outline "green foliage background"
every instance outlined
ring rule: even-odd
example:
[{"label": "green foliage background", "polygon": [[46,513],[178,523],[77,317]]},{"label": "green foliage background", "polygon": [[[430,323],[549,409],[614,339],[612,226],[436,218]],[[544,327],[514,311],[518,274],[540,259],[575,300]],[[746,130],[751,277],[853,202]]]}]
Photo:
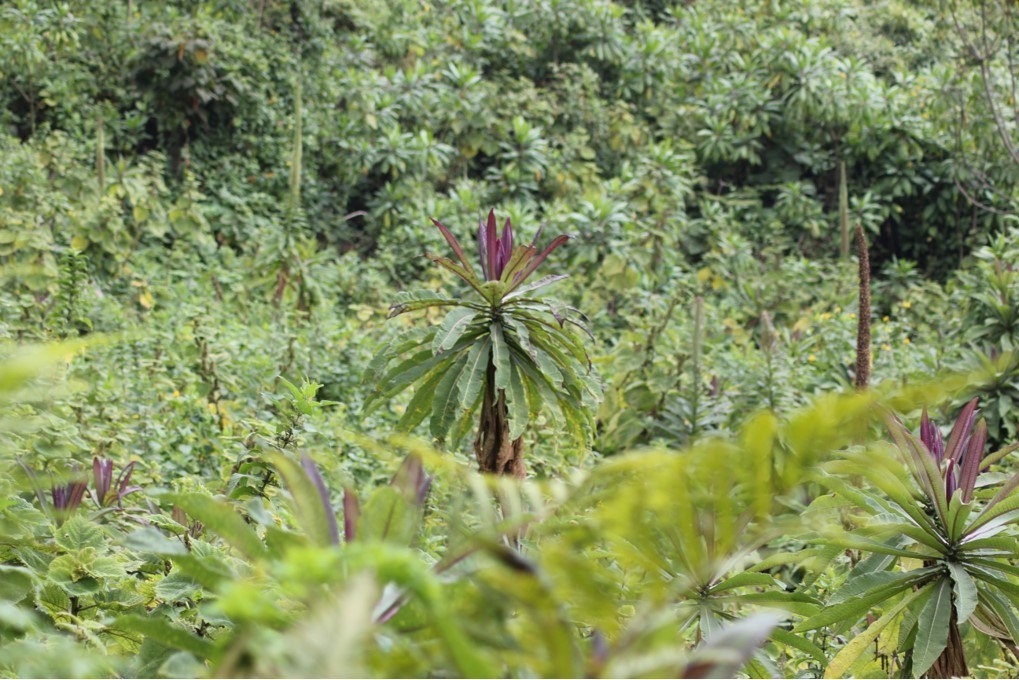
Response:
[{"label": "green foliage background", "polygon": [[[876,400],[899,407],[910,424],[922,404],[944,416],[977,394],[995,446],[1016,440],[1019,362],[1012,353],[1019,329],[1018,167],[998,142],[992,113],[948,11],[973,21],[975,7],[904,0],[630,2],[599,0],[199,0],[98,2],[15,0],[0,5],[0,335],[3,345],[0,484],[4,602],[0,604],[0,671],[8,675],[372,674],[669,675],[696,661],[689,651],[726,621],[777,605],[788,615],[744,672],[819,677],[860,622],[795,637],[788,616],[809,617],[835,593],[862,554],[810,555],[792,515],[852,521],[847,510],[817,507],[816,467],[848,445],[869,446],[876,430],[863,414]],[[360,382],[376,350],[416,321],[384,318],[396,291],[425,288],[458,295],[455,280],[420,256],[446,246],[427,218],[437,216],[469,245],[478,217],[493,206],[527,241],[539,226],[576,237],[546,264],[570,276],[554,293],[591,317],[588,350],[605,391],[588,441],[576,441],[539,416],[524,434],[532,480],[522,485],[483,482],[470,474],[471,451],[392,439],[410,394],[361,415],[373,385]],[[839,257],[839,165],[846,167],[848,215],[869,234],[874,275],[873,397],[822,397],[852,385],[856,320],[855,264]],[[311,451],[338,509],[346,487],[362,494],[365,541],[337,550],[317,543],[300,499],[270,454],[296,459]],[[136,463],[128,512],[100,514],[88,498],[71,520],[51,515],[19,461],[45,486],[95,456]],[[437,481],[423,510],[386,485],[408,449],[422,450]],[[895,673],[898,631],[892,626],[854,668],[857,675]],[[1012,673],[997,642],[968,634],[973,673]],[[699,563],[682,561],[700,537],[673,533],[732,521]],[[393,621],[378,625],[371,610],[398,587],[414,595]],[[370,519],[395,505],[407,520],[391,536]],[[503,550],[526,523],[522,568]],[[754,572],[762,559],[799,550],[797,561]],[[727,474],[740,466],[759,472],[734,491]],[[996,101],[1011,105],[1003,57]],[[338,627],[351,632],[331,649],[322,636]],[[968,381],[938,383],[945,371],[967,372]],[[432,569],[467,551],[448,573]],[[936,386],[901,396],[901,384]],[[336,606],[313,607],[323,592]]]}]

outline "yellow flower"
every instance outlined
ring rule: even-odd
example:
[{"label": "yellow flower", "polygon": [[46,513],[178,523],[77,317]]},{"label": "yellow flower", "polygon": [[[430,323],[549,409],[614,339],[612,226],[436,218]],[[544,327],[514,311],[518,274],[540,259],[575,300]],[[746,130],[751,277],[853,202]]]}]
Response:
[{"label": "yellow flower", "polygon": [[885,351],[889,351],[891,350],[891,346],[889,344],[885,343],[880,347]]},{"label": "yellow flower", "polygon": [[808,356],[808,362],[812,362],[811,363],[815,362],[816,358],[814,354],[812,354]]},{"label": "yellow flower", "polygon": [[905,337],[903,341],[903,344],[908,345],[912,342],[911,341],[909,337]]},{"label": "yellow flower", "polygon": [[172,395],[173,398],[178,398],[180,397],[180,393],[179,390],[175,389],[174,388]]},{"label": "yellow flower", "polygon": [[839,306],[838,305],[835,309],[836,314],[837,313],[841,313],[842,312],[842,308]]},{"label": "yellow flower", "polygon": [[906,309],[912,308],[911,307],[911,303],[908,301],[901,301],[901,306]]},{"label": "yellow flower", "polygon": [[885,322],[886,322],[890,321],[890,317],[888,315],[884,315],[882,320]]},{"label": "yellow flower", "polygon": [[856,318],[856,314],[854,313],[848,313],[847,315],[849,319],[854,319]]},{"label": "yellow flower", "polygon": [[821,314],[821,319],[823,320],[827,320],[831,318],[832,318],[832,314],[828,312],[826,312]]}]

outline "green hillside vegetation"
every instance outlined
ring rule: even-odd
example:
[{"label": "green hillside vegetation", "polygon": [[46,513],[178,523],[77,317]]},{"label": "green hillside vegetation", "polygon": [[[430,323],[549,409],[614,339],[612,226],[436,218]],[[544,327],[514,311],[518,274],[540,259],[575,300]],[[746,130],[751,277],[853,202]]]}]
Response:
[{"label": "green hillside vegetation", "polygon": [[1019,677],[1019,410],[1019,11],[1010,0],[433,0],[10,0],[0,5],[0,677]]}]

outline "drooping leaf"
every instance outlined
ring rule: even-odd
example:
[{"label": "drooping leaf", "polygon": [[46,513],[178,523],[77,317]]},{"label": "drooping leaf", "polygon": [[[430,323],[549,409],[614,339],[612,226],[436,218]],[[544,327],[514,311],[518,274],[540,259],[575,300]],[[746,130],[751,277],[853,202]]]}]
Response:
[{"label": "drooping leaf", "polygon": [[917,678],[926,673],[947,646],[952,605],[953,581],[948,576],[942,578],[935,584],[920,613],[912,655],[912,672]]},{"label": "drooping leaf", "polygon": [[515,365],[510,364],[510,380],[509,387],[504,393],[506,401],[509,424],[509,435],[511,440],[515,440],[523,434],[529,422],[529,410],[527,399],[526,390],[518,369]]},{"label": "drooping leaf", "polygon": [[469,325],[479,313],[475,309],[459,307],[449,312],[437,328],[432,344],[432,350],[434,354],[441,354],[454,346],[467,329]]},{"label": "drooping leaf", "polygon": [[437,384],[432,405],[430,428],[431,435],[439,439],[443,438],[456,418],[459,401],[459,380],[468,359],[468,353],[465,353],[446,370],[442,378]]},{"label": "drooping leaf", "polygon": [[958,621],[963,622],[967,621],[976,609],[978,602],[978,594],[976,584],[964,566],[956,562],[948,562],[948,567],[954,586],[954,603],[956,608]]},{"label": "drooping leaf", "polygon": [[487,379],[487,372],[491,347],[491,338],[485,338],[484,340],[474,345],[468,353],[463,370],[458,381],[460,395],[459,406],[461,411],[467,411],[471,410],[481,394]]},{"label": "drooping leaf", "polygon": [[495,387],[497,391],[504,391],[508,389],[511,378],[511,368],[509,348],[504,336],[502,324],[497,321],[492,323],[490,329],[492,341],[492,358],[495,370]]},{"label": "drooping leaf", "polygon": [[824,678],[840,678],[847,675],[851,667],[865,650],[877,639],[881,632],[891,624],[898,615],[917,599],[927,595],[931,588],[929,584],[922,588],[907,595],[886,611],[863,632],[844,646],[828,665],[824,673]]}]

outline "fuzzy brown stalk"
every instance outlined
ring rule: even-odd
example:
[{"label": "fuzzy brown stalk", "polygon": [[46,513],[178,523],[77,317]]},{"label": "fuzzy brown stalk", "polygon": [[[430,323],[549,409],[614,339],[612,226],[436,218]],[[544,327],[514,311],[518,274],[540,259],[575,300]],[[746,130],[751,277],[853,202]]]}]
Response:
[{"label": "fuzzy brown stalk", "polygon": [[870,354],[871,336],[870,266],[867,242],[862,227],[857,223],[855,230],[855,236],[859,266],[859,292],[855,387],[859,390],[866,389],[869,385],[871,370]]},{"label": "fuzzy brown stalk", "polygon": [[840,254],[843,259],[848,259],[850,254],[850,237],[848,195],[846,168],[844,160],[839,162],[839,198],[838,208],[840,232]]},{"label": "fuzzy brown stalk", "polygon": [[509,475],[523,480],[526,476],[526,469],[523,458],[523,439],[510,440],[510,428],[506,403],[501,391],[496,396],[495,379],[495,365],[490,362],[488,367],[486,384],[480,416],[481,418],[478,431],[474,441],[475,452],[481,472],[502,475]]}]

